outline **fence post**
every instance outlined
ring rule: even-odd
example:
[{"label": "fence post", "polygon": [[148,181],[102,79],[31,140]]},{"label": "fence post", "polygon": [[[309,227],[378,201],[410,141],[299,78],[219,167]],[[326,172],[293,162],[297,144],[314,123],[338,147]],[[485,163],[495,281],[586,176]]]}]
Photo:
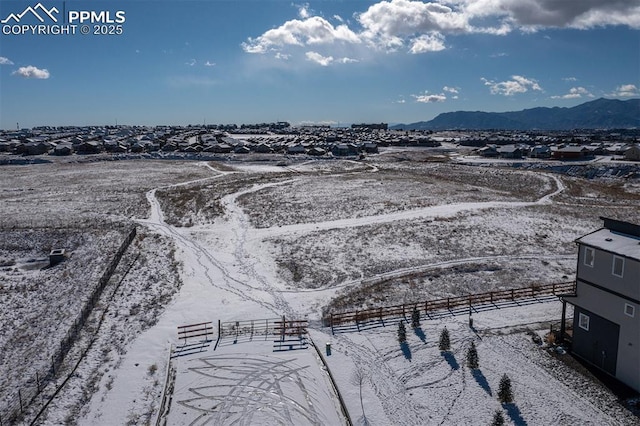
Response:
[{"label": "fence post", "polygon": [[334,334],[333,319],[333,313],[331,313],[330,316],[330,325],[332,333],[332,335]]},{"label": "fence post", "polygon": [[555,296],[556,292],[555,289],[556,283],[553,283],[552,286],[552,294],[554,294]]},{"label": "fence post", "polygon": [[490,295],[490,301],[493,305],[493,293],[491,290]]},{"label": "fence post", "polygon": [[285,339],[286,325],[286,319],[284,314],[282,317],[282,325],[281,336],[281,340],[283,343]]},{"label": "fence post", "polygon": [[379,310],[379,316],[381,323],[382,321],[382,323],[384,327],[384,322],[382,314],[382,307],[380,307]]},{"label": "fence post", "polygon": [[38,394],[40,391],[40,384],[38,372],[36,372],[36,380]]},{"label": "fence post", "polygon": [[21,392],[20,388],[19,390],[18,388],[18,393],[20,408],[22,414],[24,412],[23,407]]},{"label": "fence post", "polygon": [[511,289],[511,299],[514,300],[515,300],[514,289]]},{"label": "fence post", "polygon": [[429,300],[425,301],[425,315],[428,315],[428,301]]},{"label": "fence post", "polygon": [[450,299],[451,298],[447,297],[447,309],[450,309]]}]

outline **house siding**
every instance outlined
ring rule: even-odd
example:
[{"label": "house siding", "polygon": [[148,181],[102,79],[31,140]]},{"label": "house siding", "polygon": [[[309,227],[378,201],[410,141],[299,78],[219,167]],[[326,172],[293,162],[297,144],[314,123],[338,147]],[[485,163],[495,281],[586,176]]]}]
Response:
[{"label": "house siding", "polygon": [[[574,313],[574,338],[573,353],[610,374],[615,376],[617,371],[617,364],[620,357],[618,355],[620,343],[620,327],[619,325],[588,310],[576,306]],[[584,315],[588,320],[588,330],[580,326],[580,320]]]},{"label": "house siding", "polygon": [[[574,331],[572,351],[578,356],[609,373],[635,390],[640,391],[640,261],[628,249],[629,245],[620,245],[622,241],[617,241],[618,248],[625,247],[622,251],[630,255],[616,253],[616,241],[612,241],[603,235],[602,243],[608,246],[607,250],[578,241],[578,257],[576,277],[576,297],[570,301],[574,306]],[[589,316],[592,326],[589,331],[580,328],[580,314]],[[614,274],[614,259],[623,260],[622,277]],[[628,314],[633,310],[633,316]]]},{"label": "house siding", "polygon": [[[591,361],[585,351],[586,346],[590,344],[585,341],[591,338],[578,327],[579,311],[594,313],[619,326],[619,331],[617,351],[617,361],[614,376],[624,383],[636,390],[640,390],[640,370],[637,363],[640,358],[640,316],[640,304],[629,301],[611,293],[595,287],[591,284],[578,279],[576,293],[578,297],[572,301],[576,309],[574,313],[574,352],[581,357]],[[634,307],[634,318],[624,313],[626,304]]]},{"label": "house siding", "polygon": [[[640,301],[640,261],[633,259],[624,257],[610,252],[580,244],[577,273],[577,279],[605,286],[609,289],[621,295],[636,301]],[[613,266],[614,256],[623,257],[624,261],[623,276],[619,277],[613,274]],[[593,267],[585,265],[585,252],[587,247],[594,249],[594,256]]]}]

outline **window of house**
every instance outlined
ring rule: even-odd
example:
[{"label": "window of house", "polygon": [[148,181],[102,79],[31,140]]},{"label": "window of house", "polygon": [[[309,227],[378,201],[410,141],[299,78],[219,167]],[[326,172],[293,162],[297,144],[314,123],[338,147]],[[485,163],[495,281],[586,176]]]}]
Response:
[{"label": "window of house", "polygon": [[582,313],[580,313],[579,316],[579,327],[587,331],[589,331],[589,322],[590,318],[589,316]]},{"label": "window of house", "polygon": [[592,267],[594,266],[594,262],[595,252],[593,248],[585,247],[584,256],[584,264],[588,266]]},{"label": "window of house", "polygon": [[625,314],[631,317],[634,317],[635,311],[635,307],[632,305],[625,303],[625,307],[624,310]]},{"label": "window of house", "polygon": [[615,276],[619,277],[623,277],[624,263],[624,258],[616,256],[613,256],[613,260],[612,273]]}]

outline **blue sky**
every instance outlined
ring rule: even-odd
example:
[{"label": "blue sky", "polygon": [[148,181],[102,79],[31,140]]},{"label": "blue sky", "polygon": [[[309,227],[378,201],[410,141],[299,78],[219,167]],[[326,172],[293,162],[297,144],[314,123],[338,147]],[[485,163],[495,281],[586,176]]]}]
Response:
[{"label": "blue sky", "polygon": [[[74,35],[8,34],[16,24],[40,24],[31,13],[7,22],[0,37],[0,129],[45,125],[158,124],[239,123],[286,121],[294,123],[411,122],[431,119],[441,112],[464,110],[507,111],[542,106],[572,106],[601,97],[628,99],[640,96],[640,0],[435,0],[428,2],[401,0],[378,1],[332,0],[301,2],[274,0],[45,1],[39,1],[47,11],[56,6],[60,23],[64,11],[108,11],[113,20],[117,11],[126,12],[121,35],[79,35],[80,23]],[[1,1],[0,21],[37,5],[38,0]]]}]

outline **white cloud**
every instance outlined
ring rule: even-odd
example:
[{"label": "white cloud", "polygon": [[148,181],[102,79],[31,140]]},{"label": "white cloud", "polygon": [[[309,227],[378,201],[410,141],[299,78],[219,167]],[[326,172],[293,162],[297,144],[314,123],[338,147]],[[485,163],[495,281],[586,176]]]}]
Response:
[{"label": "white cloud", "polygon": [[12,73],[13,75],[17,75],[25,78],[46,79],[50,78],[50,72],[46,69],[40,69],[34,66],[28,65],[30,66],[22,67]]},{"label": "white cloud", "polygon": [[512,96],[518,93],[524,93],[530,90],[542,91],[542,89],[539,85],[536,80],[517,75],[513,75],[511,80],[500,82],[491,81],[484,78],[481,78],[485,85],[490,87],[491,94],[497,94],[507,96]]},{"label": "white cloud", "polygon": [[331,64],[334,60],[334,58],[330,56],[326,57],[325,57],[320,54],[316,52],[310,51],[311,52],[306,52],[306,55],[307,59],[318,64],[322,66],[327,66]]},{"label": "white cloud", "polygon": [[626,84],[617,87],[613,93],[609,94],[609,96],[618,97],[633,97],[640,96],[640,92],[637,87],[633,84]]},{"label": "white cloud", "polygon": [[428,94],[426,91],[425,94],[419,95],[410,95],[417,101],[415,102],[425,103],[444,102],[447,98],[445,94],[444,93],[438,94]]},{"label": "white cloud", "polygon": [[249,38],[247,42],[242,43],[242,48],[249,53],[264,53],[270,50],[276,50],[285,46],[301,46],[323,44],[330,44],[338,42],[353,43],[360,43],[359,37],[345,25],[334,26],[323,18],[316,16],[301,20],[294,20],[288,21],[279,27],[269,30],[262,35],[254,39]]},{"label": "white cloud", "polygon": [[498,52],[500,53],[491,54],[490,57],[493,58],[505,57],[510,56],[507,53],[503,52]]},{"label": "white cloud", "polygon": [[415,54],[430,52],[434,52],[444,50],[446,47],[444,43],[444,36],[438,33],[434,33],[432,34],[428,34],[422,35],[412,40],[411,39],[411,44],[410,53]]},{"label": "white cloud", "polygon": [[283,60],[287,60],[289,59],[291,55],[282,53],[283,52],[278,52],[275,54],[275,58],[278,59]]},{"label": "white cloud", "polygon": [[344,57],[337,60],[337,61],[344,64],[351,63],[356,63],[360,61],[352,58]]},{"label": "white cloud", "polygon": [[193,66],[196,65],[197,61],[195,59],[191,59],[191,60],[185,63],[185,64],[189,66]]},{"label": "white cloud", "polygon": [[207,60],[204,64],[204,66],[211,67],[216,65],[216,63],[215,62],[211,62]]},{"label": "white cloud", "polygon": [[572,87],[566,95],[551,96],[552,99],[578,99],[584,96],[593,98],[595,96],[588,91],[588,90],[583,87]]},{"label": "white cloud", "polygon": [[0,55],[0,65],[13,65],[14,63],[12,61],[5,57],[1,57]]},{"label": "white cloud", "polygon": [[331,56],[324,56],[319,53],[312,51],[310,51],[305,53],[307,60],[318,64],[322,66],[328,66],[335,63],[347,64],[350,63],[355,63],[360,62],[356,59],[345,57],[339,58],[335,58]]},{"label": "white cloud", "polygon": [[310,4],[306,3],[302,5],[298,5],[298,14],[300,18],[305,19],[309,18],[311,15],[311,13],[309,11],[309,5]]},{"label": "white cloud", "polygon": [[378,35],[409,35],[433,32],[467,32],[470,28],[468,21],[464,14],[444,4],[409,0],[392,0],[391,2],[382,1],[371,6],[357,17],[358,20],[369,36]]},{"label": "white cloud", "polygon": [[445,92],[448,92],[454,94],[458,94],[460,89],[461,88],[455,87],[444,86],[442,90]]},{"label": "white cloud", "polygon": [[640,5],[637,0],[615,0],[609,1],[593,0],[454,0],[444,0],[447,4],[456,3],[470,19],[477,18],[500,18],[508,24],[523,30],[535,30],[541,28],[578,28],[583,29],[611,25],[624,25],[634,28],[640,28]]},{"label": "white cloud", "polygon": [[564,81],[571,82],[576,82],[578,79],[575,77],[566,77],[561,79]]},{"label": "white cloud", "polygon": [[[262,54],[272,51],[289,53],[286,49],[322,44],[328,46],[337,45],[344,46],[365,45],[370,48],[390,52],[406,49],[407,53],[416,54],[446,50],[446,36],[478,33],[498,36],[507,34],[515,30],[532,32],[545,28],[573,28],[584,29],[614,25],[626,26],[636,29],[640,28],[640,0],[433,0],[429,1],[407,0],[382,0],[371,5],[365,10],[354,14],[355,22],[346,21],[338,15],[333,15],[334,25],[321,16],[316,16],[307,4],[297,5],[299,18],[290,20],[275,28],[270,29],[255,38],[249,37],[241,46],[246,53]],[[491,57],[507,56],[503,52]],[[340,49],[331,52],[335,56]]]}]

